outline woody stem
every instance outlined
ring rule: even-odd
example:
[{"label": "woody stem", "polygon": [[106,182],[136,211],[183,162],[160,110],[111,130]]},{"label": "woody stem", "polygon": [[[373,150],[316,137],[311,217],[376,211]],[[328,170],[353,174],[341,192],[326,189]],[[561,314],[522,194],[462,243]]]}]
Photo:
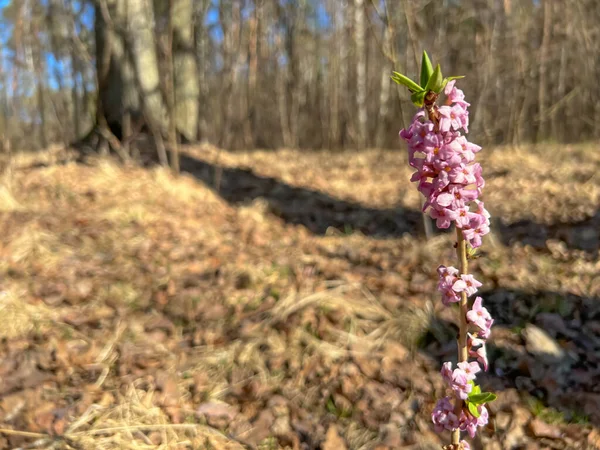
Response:
[{"label": "woody stem", "polygon": [[[468,358],[467,339],[467,318],[466,318],[468,307],[467,294],[464,290],[461,294],[461,299],[459,303],[459,331],[457,343],[458,345],[458,362],[466,362]],[[466,246],[466,242],[463,236],[461,229],[456,228],[457,240],[457,254],[460,264],[460,274],[467,274],[468,270],[468,264]],[[455,406],[455,414],[459,419],[465,402],[457,396]],[[458,445],[460,441],[460,430],[457,429],[452,432],[452,444]]]}]

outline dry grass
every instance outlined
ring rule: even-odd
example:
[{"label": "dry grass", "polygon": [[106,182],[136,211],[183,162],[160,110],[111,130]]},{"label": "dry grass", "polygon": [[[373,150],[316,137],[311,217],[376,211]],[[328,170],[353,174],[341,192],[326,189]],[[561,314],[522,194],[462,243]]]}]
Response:
[{"label": "dry grass", "polygon": [[23,301],[24,293],[20,295],[10,291],[0,293],[0,317],[2,317],[2,325],[0,328],[0,338],[13,339],[24,337],[35,331],[39,332],[42,327],[47,328],[58,318],[57,312],[43,304],[33,304]]},{"label": "dry grass", "polygon": [[[95,449],[284,448],[274,431],[253,448],[243,445],[230,435],[199,421],[193,411],[199,402],[224,402],[238,407],[250,425],[273,396],[285,396],[295,408],[307,408],[316,421],[331,421],[333,412],[323,396],[340,393],[341,372],[369,359],[380,365],[387,345],[402,343],[411,355],[394,376],[419,378],[435,387],[439,377],[430,369],[432,356],[420,356],[418,347],[426,334],[449,333],[434,293],[435,266],[453,258],[451,235],[440,235],[427,242],[409,235],[377,240],[359,233],[331,232],[319,237],[273,216],[268,202],[260,197],[242,206],[231,205],[189,174],[175,179],[167,170],[124,167],[100,158],[87,166],[71,163],[72,155],[58,148],[36,155],[17,155],[9,181],[0,186],[0,216],[4,233],[0,240],[0,272],[7,295],[0,297],[1,337],[8,342],[39,339],[31,347],[42,354],[57,353],[66,366],[51,369],[63,378],[42,401],[59,403],[70,412],[59,437],[25,420],[16,425],[28,442],[37,441],[38,447]],[[511,221],[527,219],[546,224],[592,217],[600,201],[599,158],[591,145],[564,149],[569,158],[543,148],[497,149],[484,156],[489,179],[485,199],[493,214]],[[410,172],[397,152],[377,150],[354,153],[294,152],[227,152],[204,148],[188,150],[211,164],[250,168],[255,173],[371,208],[387,209],[399,205],[418,210],[419,200],[412,186],[405,182]],[[539,295],[543,292],[592,298],[599,296],[598,261],[551,238],[541,250],[518,243],[505,247],[498,233],[486,241],[486,257],[473,261],[473,269],[489,284]],[[336,418],[351,449],[369,449],[382,437],[375,426],[366,426],[362,418],[373,408],[369,403],[350,417]],[[404,432],[430,441],[426,409],[431,398],[411,382],[401,414],[417,402],[422,410],[408,421]],[[177,399],[166,402],[159,374],[167,373],[175,379]],[[363,383],[379,383],[363,374],[358,374]],[[409,366],[420,373],[403,373]],[[72,401],[74,391],[83,397]]]}]

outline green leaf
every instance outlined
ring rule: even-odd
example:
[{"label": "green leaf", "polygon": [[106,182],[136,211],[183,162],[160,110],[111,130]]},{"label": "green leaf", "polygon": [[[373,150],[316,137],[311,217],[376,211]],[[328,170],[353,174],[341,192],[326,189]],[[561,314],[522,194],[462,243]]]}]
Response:
[{"label": "green leaf", "polygon": [[397,83],[405,86],[410,90],[413,92],[418,92],[423,90],[424,89],[415,82],[409,78],[397,72],[393,72],[392,79],[393,80]]},{"label": "green leaf", "polygon": [[424,99],[427,92],[428,91],[419,91],[421,92],[416,92],[411,95],[411,100],[416,106],[421,107],[422,107],[424,103]]},{"label": "green leaf", "polygon": [[480,416],[480,414],[477,408],[477,406],[472,403],[468,402],[467,403],[467,404],[469,411],[475,418],[479,418]]},{"label": "green leaf", "polygon": [[420,84],[425,89],[430,78],[433,73],[433,69],[432,64],[428,55],[426,51],[423,51],[422,61],[421,65]]},{"label": "green leaf", "polygon": [[453,80],[460,79],[464,78],[466,76],[453,76],[446,78],[443,80],[440,92],[445,88],[448,82]]},{"label": "green leaf", "polygon": [[432,91],[437,93],[441,92],[443,80],[441,69],[439,63],[435,69],[428,81],[428,82],[425,88],[426,91]]},{"label": "green leaf", "polygon": [[475,385],[473,381],[473,387],[471,392],[469,395],[470,398],[473,395],[480,394],[481,392],[481,388],[479,385]]},{"label": "green leaf", "polygon": [[471,392],[468,397],[468,402],[476,405],[480,405],[489,402],[493,401],[498,397],[494,394],[489,392],[478,393],[475,393]]}]

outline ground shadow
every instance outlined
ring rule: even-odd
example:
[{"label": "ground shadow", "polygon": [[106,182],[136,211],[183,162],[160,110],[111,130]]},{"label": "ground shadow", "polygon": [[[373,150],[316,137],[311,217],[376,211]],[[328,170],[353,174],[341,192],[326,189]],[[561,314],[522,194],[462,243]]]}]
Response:
[{"label": "ground shadow", "polygon": [[[249,202],[257,198],[263,198],[268,202],[271,212],[289,223],[302,225],[315,234],[323,235],[330,227],[335,228],[344,233],[358,231],[368,236],[384,238],[401,236],[406,233],[423,236],[423,219],[420,211],[401,207],[386,209],[373,208],[357,203],[341,200],[315,190],[291,186],[275,178],[261,176],[248,169],[222,167],[184,154],[180,156],[182,171],[187,172],[217,191],[225,200],[232,204]],[[591,218],[577,222],[552,225],[541,224],[533,221],[523,221],[507,224],[494,220],[493,227],[505,245],[509,245],[520,242],[538,249],[547,249],[546,242],[549,238],[565,242],[568,248],[583,250],[597,256],[600,245],[600,210]]]},{"label": "ground shadow", "polygon": [[494,223],[495,227],[498,231],[504,245],[510,245],[516,242],[520,242],[538,249],[545,249],[547,240],[551,239],[565,242],[568,248],[582,250],[597,256],[600,248],[600,209],[593,216],[579,221],[557,223],[550,225],[537,223],[531,220],[523,220],[507,224],[498,221]]},{"label": "ground shadow", "polygon": [[189,173],[217,191],[219,195],[231,204],[237,204],[249,202],[257,198],[263,198],[268,202],[270,211],[289,223],[302,225],[315,234],[323,235],[331,226],[345,233],[358,231],[373,237],[394,237],[409,233],[415,235],[422,235],[422,216],[419,211],[400,207],[392,209],[383,209],[371,208],[360,204],[334,198],[322,192],[300,187],[291,186],[275,178],[260,176],[247,169],[222,167],[185,155],[181,155],[181,170]]},{"label": "ground shadow", "polygon": [[[478,293],[494,318],[496,330],[488,350],[490,365],[489,370],[479,376],[479,382],[487,389],[498,391],[516,389],[535,414],[551,416],[551,420],[570,422],[588,421],[600,426],[600,397],[597,393],[597,381],[600,374],[600,338],[595,331],[600,319],[600,297],[581,297],[574,294],[549,291],[530,291],[499,288]],[[457,329],[455,324],[436,318],[422,344],[422,350],[439,362],[448,359],[456,361],[454,346],[447,345],[455,334]],[[529,323],[546,332],[565,352],[561,357],[542,352],[548,343],[524,332]]]}]

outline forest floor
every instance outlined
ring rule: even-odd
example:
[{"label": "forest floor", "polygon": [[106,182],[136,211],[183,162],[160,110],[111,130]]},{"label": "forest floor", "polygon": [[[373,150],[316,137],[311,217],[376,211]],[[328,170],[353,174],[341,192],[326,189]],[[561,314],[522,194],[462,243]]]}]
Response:
[{"label": "forest floor", "polygon": [[[455,312],[442,307],[435,290],[437,265],[455,261],[452,234],[442,232],[425,241],[418,201],[403,151],[324,152],[280,151],[227,152],[208,147],[189,147],[182,157],[183,176],[175,178],[162,168],[124,167],[100,158],[76,164],[73,153],[59,149],[15,156],[0,185],[0,326],[0,448],[119,449],[438,449],[449,437],[434,434],[429,417],[435,400],[444,393],[439,363],[455,357]],[[493,217],[493,229],[470,268],[483,285],[480,293],[496,320],[489,346],[491,369],[478,380],[500,397],[491,406],[491,423],[473,443],[477,449],[600,449],[600,153],[594,145],[486,149],[480,154],[487,182],[483,198]]]}]

